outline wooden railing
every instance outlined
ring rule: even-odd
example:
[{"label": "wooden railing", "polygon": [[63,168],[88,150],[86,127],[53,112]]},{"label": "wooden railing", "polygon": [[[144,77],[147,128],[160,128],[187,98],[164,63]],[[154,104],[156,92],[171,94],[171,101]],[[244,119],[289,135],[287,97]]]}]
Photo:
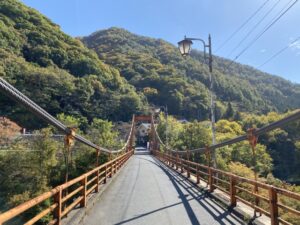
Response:
[{"label": "wooden railing", "polygon": [[85,207],[87,203],[88,196],[94,192],[98,192],[100,185],[105,184],[108,178],[112,177],[124,164],[131,156],[134,151],[130,151],[86,173],[43,194],[20,205],[0,215],[0,225],[20,215],[26,211],[31,209],[34,207],[39,206],[46,201],[50,201],[50,206],[44,209],[24,224],[28,225],[33,224],[40,220],[47,215],[52,214],[52,218],[49,224],[53,224],[60,225],[63,217],[67,215],[70,211],[76,207]]},{"label": "wooden railing", "polygon": [[[284,197],[299,201],[300,201],[300,195],[296,193],[269,185],[264,183],[249,179],[244,178],[233,174],[184,159],[178,155],[164,153],[157,151],[153,151],[154,155],[161,161],[172,168],[181,172],[185,172],[188,179],[192,174],[196,179],[196,184],[199,184],[201,180],[205,181],[210,192],[214,192],[214,189],[218,189],[227,194],[230,200],[230,206],[235,207],[238,201],[239,201],[253,208],[257,212],[267,215],[271,220],[271,225],[277,225],[280,223],[288,225],[292,225],[290,223],[280,217],[280,209],[300,217],[300,211],[284,204],[280,199]],[[260,190],[254,194],[254,187]]]}]

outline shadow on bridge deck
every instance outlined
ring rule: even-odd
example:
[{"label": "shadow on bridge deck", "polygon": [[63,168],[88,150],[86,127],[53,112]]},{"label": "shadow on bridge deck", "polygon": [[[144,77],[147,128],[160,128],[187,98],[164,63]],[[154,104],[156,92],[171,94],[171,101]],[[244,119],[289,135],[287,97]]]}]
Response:
[{"label": "shadow on bridge deck", "polygon": [[117,225],[126,224],[161,224],[165,225],[170,224],[178,224],[182,225],[189,224],[202,225],[221,224],[244,224],[244,222],[235,215],[229,212],[216,202],[209,198],[205,193],[200,191],[192,183],[164,165],[150,155],[135,155],[123,169],[117,179],[112,182],[109,187],[87,215],[83,221],[83,224],[93,225],[94,224],[113,224]]}]

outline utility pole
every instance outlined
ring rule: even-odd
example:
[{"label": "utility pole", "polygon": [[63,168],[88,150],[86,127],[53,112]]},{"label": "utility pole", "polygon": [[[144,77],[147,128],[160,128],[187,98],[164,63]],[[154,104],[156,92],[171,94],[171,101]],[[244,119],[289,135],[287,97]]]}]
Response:
[{"label": "utility pole", "polygon": [[165,130],[166,136],[166,147],[168,147],[168,109],[166,104],[165,108],[165,112],[166,122],[166,132]]},{"label": "utility pole", "polygon": [[[208,38],[209,58],[209,70],[210,88],[210,98],[211,118],[212,137],[212,145],[214,145],[216,144],[215,125],[215,114],[214,112],[215,104],[213,90],[213,86],[212,67],[212,61],[213,63],[212,56],[212,49],[211,38],[210,33]],[[217,168],[216,160],[216,156],[215,149],[213,149],[212,154],[213,167]]]}]

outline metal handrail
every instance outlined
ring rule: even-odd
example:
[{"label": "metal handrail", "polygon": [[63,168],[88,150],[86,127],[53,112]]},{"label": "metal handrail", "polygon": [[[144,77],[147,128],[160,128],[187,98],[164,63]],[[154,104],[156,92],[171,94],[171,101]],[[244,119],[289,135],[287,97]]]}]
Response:
[{"label": "metal handrail", "polygon": [[[278,207],[282,208],[291,213],[295,215],[300,215],[300,211],[297,209],[289,207],[279,200],[279,196],[287,197],[295,200],[300,202],[300,194],[296,193],[261,182],[255,180],[242,177],[229,172],[224,171],[187,160],[183,160],[182,158],[178,158],[158,151],[153,151],[155,156],[163,163],[170,167],[171,169],[178,170],[179,168],[187,170],[186,178],[190,178],[190,174],[196,177],[196,184],[200,184],[200,179],[207,183],[209,192],[213,192],[216,188],[220,190],[229,195],[230,205],[231,207],[235,207],[237,204],[237,200],[263,213],[271,218],[271,225],[279,224],[278,221],[288,224],[288,222],[280,218],[280,215],[278,215]],[[267,211],[260,206],[255,205],[246,199],[238,195],[237,190],[241,191],[246,193],[254,198],[258,198],[269,204],[269,211]],[[238,186],[238,184],[247,184],[253,186],[257,186],[266,191],[265,196],[261,195],[242,187]],[[215,181],[220,181],[221,183],[225,183],[228,187],[223,187]],[[223,179],[219,176],[214,175],[217,174],[224,176],[227,180]],[[201,172],[200,168],[204,169],[208,172],[205,173]],[[189,181],[195,182],[193,178]],[[204,177],[199,174],[203,174],[207,177]]]},{"label": "metal handrail", "polygon": [[[87,196],[90,195],[93,191],[98,192],[100,185],[109,177],[116,173],[133,154],[133,150],[123,154],[118,157],[99,166],[86,173],[63,184],[56,187],[49,191],[44,193],[5,212],[0,215],[0,225],[12,219],[30,209],[38,205],[49,198],[53,198],[54,204],[40,212],[28,221],[26,224],[32,224],[40,219],[46,215],[50,213],[54,213],[54,220],[49,223],[56,221],[56,222],[56,224],[61,224],[57,222],[61,220],[67,213],[80,204],[81,207],[85,207],[87,202]],[[65,196],[62,195],[62,192],[75,184],[80,184],[80,186],[76,189],[69,193]],[[66,200],[72,197],[74,198],[75,193],[80,195],[71,203],[66,203]],[[62,204],[70,204],[63,210]],[[94,176],[88,180],[88,178],[93,175]]]}]

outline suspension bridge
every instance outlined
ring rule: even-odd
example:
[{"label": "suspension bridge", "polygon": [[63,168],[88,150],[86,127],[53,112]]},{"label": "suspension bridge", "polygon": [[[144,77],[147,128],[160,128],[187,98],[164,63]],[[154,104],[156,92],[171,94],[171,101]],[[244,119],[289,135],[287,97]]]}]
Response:
[{"label": "suspension bridge", "polygon": [[[17,217],[39,205],[41,210],[22,224],[33,224],[38,223],[46,216],[51,216],[50,224],[166,224],[246,224],[250,222],[257,224],[291,224],[280,216],[285,211],[300,217],[300,211],[285,204],[282,197],[300,201],[300,195],[296,193],[267,184],[254,179],[249,179],[212,167],[210,163],[210,156],[215,149],[243,141],[248,141],[254,152],[258,140],[258,136],[283,126],[300,118],[300,111],[278,121],[257,129],[250,129],[246,134],[221,143],[201,148],[184,151],[172,149],[164,145],[156,130],[156,121],[152,115],[133,116],[131,126],[127,140],[123,147],[117,150],[108,149],[97,145],[78,134],[51,115],[15,88],[2,78],[0,78],[0,91],[63,133],[67,144],[76,141],[80,142],[94,149],[97,159],[100,154],[108,154],[109,160],[105,163],[100,165],[98,161],[94,169],[78,177],[68,181],[18,206],[0,214],[0,224],[12,224]],[[139,154],[134,152],[134,141],[136,124],[140,122],[151,122],[151,130],[149,136],[150,144],[148,154]],[[207,158],[207,165],[200,164],[194,161],[195,154],[205,154]],[[50,201],[50,205],[46,207],[41,204],[46,201]]]}]

